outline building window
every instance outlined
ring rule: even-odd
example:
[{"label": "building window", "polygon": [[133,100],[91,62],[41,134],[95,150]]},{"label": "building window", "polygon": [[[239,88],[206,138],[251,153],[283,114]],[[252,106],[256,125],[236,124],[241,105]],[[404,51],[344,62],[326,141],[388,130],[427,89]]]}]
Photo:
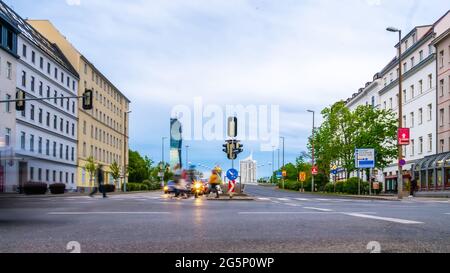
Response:
[{"label": "building window", "polygon": [[57,143],[55,142],[53,142],[53,157],[56,157],[57,155]]},{"label": "building window", "polygon": [[38,181],[42,181],[42,169],[40,168],[38,168]]},{"label": "building window", "polygon": [[41,154],[42,154],[42,137],[39,137],[38,140],[38,153]]},{"label": "building window", "polygon": [[48,126],[49,128],[50,124],[50,114],[51,113],[47,112],[46,117],[46,126]]},{"label": "building window", "polygon": [[58,70],[55,66],[54,71],[54,78],[57,79],[58,79]]},{"label": "building window", "polygon": [[38,122],[42,124],[43,114],[43,110],[40,108],[39,107],[38,114]]},{"label": "building window", "polygon": [[12,78],[12,64],[9,62],[7,62],[7,79],[11,80]]},{"label": "building window", "polygon": [[32,76],[31,79],[31,91],[34,92],[35,90],[35,77]]},{"label": "building window", "polygon": [[32,51],[31,59],[33,64],[35,64],[35,56],[36,58],[35,54],[36,55],[34,51]]},{"label": "building window", "polygon": [[[10,113],[11,111],[10,103],[8,102],[6,103],[5,104],[5,111],[6,113]],[[6,95],[5,99],[8,101],[11,100],[11,95],[7,94]]]},{"label": "building window", "polygon": [[53,125],[55,126],[53,126],[55,130],[56,128],[57,130],[57,117],[55,114],[53,119],[54,123],[53,121],[54,124]]},{"label": "building window", "polygon": [[439,54],[439,67],[442,69],[444,66],[444,51],[442,50]]},{"label": "building window", "polygon": [[423,80],[420,80],[419,83],[419,94],[422,94],[423,90]]},{"label": "building window", "polygon": [[393,100],[391,97],[389,100],[389,104],[391,111],[393,108]]},{"label": "building window", "polygon": [[407,66],[407,65],[406,61],[403,65],[403,69],[405,73],[406,72],[408,67]]},{"label": "building window", "polygon": [[33,105],[31,105],[30,112],[30,119],[34,121],[35,106]]},{"label": "building window", "polygon": [[432,74],[429,74],[428,76],[428,80],[429,84],[428,85],[429,89],[432,89],[433,85],[433,79]]},{"label": "building window", "polygon": [[74,147],[72,147],[71,150],[71,161],[74,161]]},{"label": "building window", "polygon": [[42,96],[43,94],[43,83],[44,82],[40,81],[39,88],[39,95]]},{"label": "building window", "polygon": [[52,176],[53,180],[52,178],[53,182],[56,182],[56,172],[57,171],[53,170]]},{"label": "building window", "polygon": [[58,91],[54,90],[54,104],[57,104],[57,92]]},{"label": "building window", "polygon": [[44,64],[44,60],[43,57],[40,57],[40,66],[39,64],[41,70],[42,69],[43,69]]},{"label": "building window", "polygon": [[5,143],[6,147],[10,146],[11,133],[11,129],[9,128],[5,128]]},{"label": "building window", "polygon": [[422,61],[423,59],[423,50],[419,51],[419,60]]},{"label": "building window", "polygon": [[63,159],[63,144],[60,144],[60,148],[59,151],[60,155],[60,159]]},{"label": "building window", "polygon": [[444,125],[444,109],[440,109],[439,122],[440,127],[443,127]]},{"label": "building window", "polygon": [[46,182],[49,182],[49,176],[50,170],[46,169]]},{"label": "building window", "polygon": [[23,43],[22,50],[22,55],[25,59],[27,56],[27,46],[24,44]]},{"label": "building window", "polygon": [[432,138],[432,134],[429,134],[428,137],[428,152],[431,152],[432,150],[433,143]]},{"label": "building window", "polygon": [[72,132],[72,136],[75,136],[75,124],[72,123],[72,127],[71,132]]},{"label": "building window", "polygon": [[419,154],[422,154],[423,152],[423,139],[421,136],[419,139]]},{"label": "building window", "polygon": [[415,96],[415,89],[414,85],[411,85],[410,88],[410,94],[412,100]]},{"label": "building window", "polygon": [[411,112],[410,115],[410,120],[411,126],[409,127],[413,128],[414,126],[414,112]]},{"label": "building window", "polygon": [[60,118],[60,131],[63,132],[64,131],[64,127],[63,129],[64,125],[64,121],[63,118]]},{"label": "building window", "polygon": [[23,87],[26,87],[26,72],[24,71],[22,71],[22,81],[21,82]]},{"label": "building window", "polygon": [[66,151],[65,155],[65,159],[68,160],[69,160],[69,147],[70,146],[66,145],[66,148],[65,153]]},{"label": "building window", "polygon": [[440,92],[439,92],[441,97],[444,96],[444,79],[441,79],[439,84],[439,88]]},{"label": "building window", "polygon": [[403,90],[402,94],[403,96],[403,103],[406,103],[407,99],[407,95],[406,90]]},{"label": "building window", "polygon": [[34,152],[34,135],[30,135],[30,151],[33,152]]},{"label": "building window", "polygon": [[433,118],[433,106],[430,104],[428,104],[428,121],[431,121]]},{"label": "building window", "polygon": [[46,142],[46,155],[49,156],[50,154],[50,140],[47,139]]},{"label": "building window", "polygon": [[25,150],[25,142],[26,134],[25,132],[21,132],[21,149],[24,150]]},{"label": "building window", "polygon": [[34,179],[34,167],[30,167],[30,180],[33,181]]},{"label": "building window", "polygon": [[412,69],[415,65],[415,58],[413,57],[412,56],[410,60],[411,62],[411,67]]},{"label": "building window", "polygon": [[48,61],[47,66],[47,74],[50,74],[51,72],[51,65]]},{"label": "building window", "polygon": [[83,148],[82,152],[84,159],[86,156],[86,142],[83,142],[83,146],[82,150]]},{"label": "building window", "polygon": [[444,151],[444,146],[445,144],[443,139],[440,140],[440,144],[439,148],[440,146],[439,150],[440,148],[440,153],[443,153]]},{"label": "building window", "polygon": [[411,149],[411,156],[414,156],[415,154],[415,141],[413,140],[411,140],[411,145],[410,143]]}]

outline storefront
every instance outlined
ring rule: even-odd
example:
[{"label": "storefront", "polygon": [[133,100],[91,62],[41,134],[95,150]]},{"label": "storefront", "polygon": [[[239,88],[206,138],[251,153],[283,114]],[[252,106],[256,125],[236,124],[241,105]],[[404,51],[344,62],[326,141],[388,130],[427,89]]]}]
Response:
[{"label": "storefront", "polygon": [[[398,193],[398,179],[397,174],[393,175],[389,175],[385,174],[384,182],[385,180],[384,187],[386,188],[384,188],[386,193]],[[406,185],[410,185],[409,184],[411,180],[411,175],[409,171],[404,171],[403,176],[403,184],[404,188],[406,188],[405,184]]]},{"label": "storefront", "polygon": [[419,191],[441,191],[450,190],[450,153],[443,153],[427,157],[419,161],[413,166],[414,176],[417,180]]}]

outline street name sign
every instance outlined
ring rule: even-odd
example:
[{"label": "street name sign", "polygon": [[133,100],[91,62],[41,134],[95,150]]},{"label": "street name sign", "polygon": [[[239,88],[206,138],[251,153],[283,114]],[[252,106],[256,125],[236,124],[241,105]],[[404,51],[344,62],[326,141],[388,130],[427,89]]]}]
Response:
[{"label": "street name sign", "polygon": [[366,169],[375,168],[375,150],[373,149],[356,149],[355,154],[356,168],[362,169]]}]

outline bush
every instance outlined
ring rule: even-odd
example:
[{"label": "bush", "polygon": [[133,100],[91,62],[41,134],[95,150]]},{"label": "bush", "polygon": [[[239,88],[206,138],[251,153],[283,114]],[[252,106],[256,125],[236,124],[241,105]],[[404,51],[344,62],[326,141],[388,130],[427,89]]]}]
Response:
[{"label": "bush", "polygon": [[101,186],[101,192],[103,192],[103,190],[107,193],[115,192],[115,185],[111,184],[105,184]]},{"label": "bush", "polygon": [[324,188],[324,191],[328,193],[333,193],[335,188],[335,185],[334,184],[330,182],[331,183],[327,183]]},{"label": "bush", "polygon": [[336,182],[336,192],[339,193],[343,193],[344,191],[344,183],[343,181],[340,181]]},{"label": "bush", "polygon": [[24,184],[23,189],[24,193],[28,195],[39,195],[46,194],[48,186],[46,183],[39,183],[33,182],[29,182]]},{"label": "bush", "polygon": [[51,184],[49,187],[51,194],[63,194],[65,193],[66,185],[63,183],[54,183],[56,184]]},{"label": "bush", "polygon": [[[348,179],[344,184],[344,190],[343,188],[344,193],[351,194],[358,194],[358,190],[359,182],[361,182],[362,181],[358,178],[353,177],[353,178]],[[362,182],[361,184],[361,191],[362,189]]]},{"label": "bush", "polygon": [[[148,191],[150,188],[149,184],[150,185],[154,185],[154,183],[149,183],[151,184],[145,183],[126,183],[126,189],[128,192],[137,191]],[[160,189],[159,183],[158,185],[158,189]],[[124,190],[123,184],[122,186],[122,190]]]},{"label": "bush", "polygon": [[148,190],[160,190],[161,188],[161,182],[159,181],[154,181],[146,180],[141,184],[147,185]]},{"label": "bush", "polygon": [[[299,191],[301,188],[301,183],[296,181],[285,180],[284,183],[284,189],[288,190]],[[283,182],[281,181],[280,180],[278,185],[281,190],[283,187]]]}]

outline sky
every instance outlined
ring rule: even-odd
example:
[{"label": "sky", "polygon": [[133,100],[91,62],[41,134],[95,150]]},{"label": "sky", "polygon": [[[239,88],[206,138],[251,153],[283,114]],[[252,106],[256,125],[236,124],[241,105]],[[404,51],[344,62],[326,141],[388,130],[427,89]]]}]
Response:
[{"label": "sky", "polygon": [[[170,126],[169,121],[175,106],[181,105],[194,111],[194,98],[201,98],[205,107],[224,109],[228,105],[279,107],[279,134],[285,138],[285,162],[293,162],[300,153],[307,150],[306,144],[312,128],[312,116],[308,109],[316,111],[316,125],[321,123],[320,110],[342,99],[346,99],[362,87],[394,57],[397,36],[385,30],[387,26],[394,26],[408,33],[414,26],[432,24],[450,8],[449,0],[213,0],[6,0],[23,18],[48,19],[93,63],[131,100],[130,129],[130,148],[150,157],[157,162],[161,161],[161,138],[169,135]],[[200,170],[207,172],[209,167],[219,164],[225,169],[231,166],[222,150],[223,140],[210,141],[202,139],[185,141],[182,146],[189,145],[188,161],[199,166]],[[250,140],[243,135],[244,152],[238,159],[247,158],[251,153],[258,162],[258,177],[269,176],[272,169],[272,152],[261,148],[261,139]],[[274,151],[274,167],[278,165],[278,152]],[[164,159],[168,161],[167,140]],[[183,148],[183,163],[187,157]],[[226,114],[221,119],[225,124]]]}]

